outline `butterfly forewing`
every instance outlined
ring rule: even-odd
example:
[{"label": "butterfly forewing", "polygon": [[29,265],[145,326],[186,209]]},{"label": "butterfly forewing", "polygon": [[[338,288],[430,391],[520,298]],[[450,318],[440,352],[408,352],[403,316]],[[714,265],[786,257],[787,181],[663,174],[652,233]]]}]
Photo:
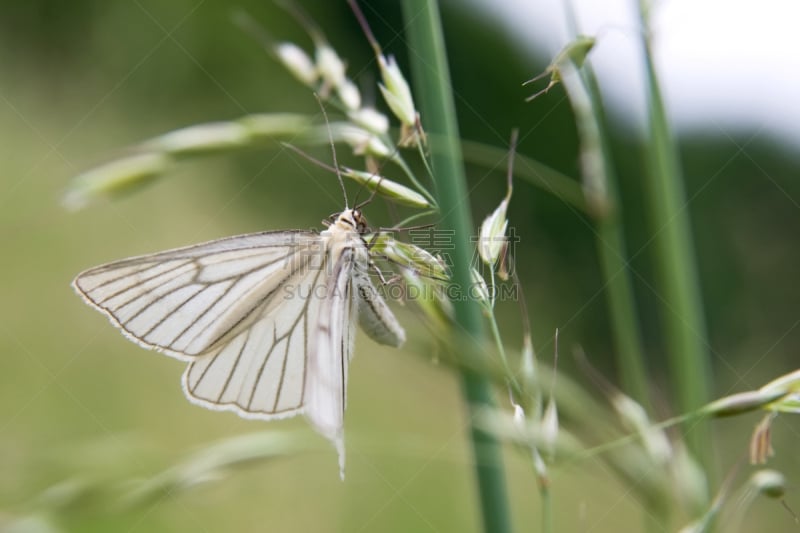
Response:
[{"label": "butterfly forewing", "polygon": [[352,248],[338,249],[334,243],[331,253],[332,271],[326,288],[328,293],[320,306],[319,319],[309,338],[310,344],[309,349],[308,368],[306,376],[306,415],[317,431],[333,442],[339,452],[340,468],[344,467],[343,423],[349,362],[352,355],[354,335],[353,317],[355,309],[355,303],[351,273],[354,267],[355,255]]},{"label": "butterfly forewing", "polygon": [[180,358],[203,354],[230,339],[258,319],[260,312],[281,303],[280,284],[319,266],[324,256],[324,245],[320,235],[310,232],[269,232],[225,239],[146,256],[136,257],[96,267],[80,274],[73,283],[77,291],[92,305],[104,313],[133,340],[148,347],[155,348]]}]

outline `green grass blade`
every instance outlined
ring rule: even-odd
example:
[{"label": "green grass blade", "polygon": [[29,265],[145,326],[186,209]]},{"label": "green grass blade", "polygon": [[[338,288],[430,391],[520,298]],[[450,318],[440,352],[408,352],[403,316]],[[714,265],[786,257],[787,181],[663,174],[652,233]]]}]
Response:
[{"label": "green grass blade", "polygon": [[[454,231],[452,257],[452,278],[455,285],[465,291],[471,284],[470,262],[473,254],[470,239],[474,229],[471,217],[450,80],[438,8],[434,0],[404,0],[403,9],[408,32],[412,70],[426,128],[440,136],[430,141],[439,145],[432,150],[432,159],[436,182],[437,198],[442,214],[441,228]],[[495,437],[471,424],[470,433],[475,455],[476,472],[485,532],[500,533],[510,531],[510,521],[500,446]],[[456,322],[456,335],[464,339],[458,346],[468,345],[473,347],[470,357],[480,357],[486,340],[479,301],[463,298],[453,302]],[[470,410],[470,421],[476,409],[492,404],[490,381],[487,377],[465,370],[462,374],[463,391]]]}]

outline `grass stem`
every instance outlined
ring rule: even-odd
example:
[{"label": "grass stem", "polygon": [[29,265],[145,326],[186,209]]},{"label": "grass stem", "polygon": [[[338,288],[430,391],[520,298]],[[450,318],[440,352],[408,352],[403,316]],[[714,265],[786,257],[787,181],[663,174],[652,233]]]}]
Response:
[{"label": "grass stem", "polygon": [[[462,295],[467,296],[472,283],[470,265],[473,255],[473,244],[470,239],[474,232],[463,164],[451,84],[438,6],[434,0],[403,0],[403,12],[408,33],[409,51],[416,95],[419,99],[424,124],[437,138],[431,140],[432,165],[435,175],[437,199],[442,213],[441,229],[453,231],[452,254],[452,279],[454,287]],[[500,446],[496,438],[473,424],[476,410],[493,404],[490,377],[466,370],[461,373],[462,388],[469,411],[470,429],[484,528],[485,532],[504,533],[511,530],[510,518]],[[475,299],[465,297],[454,299],[455,324],[452,349],[470,348],[461,357],[485,357],[488,352],[480,302]]]}]

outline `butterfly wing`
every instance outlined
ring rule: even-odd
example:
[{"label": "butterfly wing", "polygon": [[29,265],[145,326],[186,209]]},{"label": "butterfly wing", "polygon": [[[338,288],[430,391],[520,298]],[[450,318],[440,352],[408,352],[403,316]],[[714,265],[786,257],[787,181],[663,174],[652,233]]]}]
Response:
[{"label": "butterfly wing", "polygon": [[358,314],[359,324],[366,334],[378,343],[395,347],[401,346],[405,341],[405,332],[384,300],[370,279],[366,272],[356,269],[353,278],[358,304]]},{"label": "butterfly wing", "polygon": [[371,282],[367,273],[369,262],[369,252],[362,238],[351,232],[335,232],[331,238],[329,258],[330,274],[325,284],[327,293],[321,304],[315,331],[311,338],[306,377],[306,398],[305,413],[317,431],[333,442],[339,453],[340,474],[344,472],[344,448],[343,431],[349,363],[353,352],[356,315],[367,333],[378,342],[395,346],[402,344],[405,338],[405,333]]},{"label": "butterfly wing", "polygon": [[271,419],[288,417],[303,411],[306,400],[308,361],[311,351],[310,340],[321,313],[321,300],[315,296],[327,279],[324,268],[309,268],[304,275],[284,284],[280,302],[261,312],[259,319],[224,345],[191,361],[183,376],[183,388],[190,401],[210,409],[232,410],[247,418]]},{"label": "butterfly wing", "polygon": [[339,455],[340,470],[343,476],[344,460],[343,424],[349,363],[352,354],[355,330],[354,319],[356,301],[354,297],[352,274],[357,257],[354,248],[333,246],[330,259],[331,271],[326,285],[327,295],[321,302],[319,316],[310,340],[311,344],[308,356],[308,367],[306,375],[306,397],[305,414],[317,431],[334,443]]},{"label": "butterfly wing", "polygon": [[313,232],[287,232],[269,232],[233,237],[150,255],[129,258],[90,269],[78,275],[73,282],[74,288],[88,303],[103,313],[132,340],[143,346],[186,360],[223,346],[283,301],[282,287],[293,280],[300,280],[325,258],[325,240]]},{"label": "butterfly wing", "polygon": [[360,235],[345,224],[336,224],[321,234],[309,232],[269,232],[228,238],[151,255],[136,257],[103,265],[83,272],[72,282],[76,290],[88,303],[105,314],[127,337],[144,346],[190,362],[181,381],[188,400],[207,408],[234,411],[244,417],[266,419],[281,418],[304,412],[316,430],[335,444],[343,476],[344,463],[343,423],[349,362],[352,355],[356,313],[369,335],[382,344],[400,346],[406,335],[368,277],[369,251]]}]

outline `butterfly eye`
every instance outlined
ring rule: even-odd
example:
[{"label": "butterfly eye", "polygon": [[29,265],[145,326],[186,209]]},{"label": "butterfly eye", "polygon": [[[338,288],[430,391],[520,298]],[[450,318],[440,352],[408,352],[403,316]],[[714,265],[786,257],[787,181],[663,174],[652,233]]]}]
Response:
[{"label": "butterfly eye", "polygon": [[353,219],[355,223],[355,227],[359,233],[365,233],[368,227],[367,224],[366,219],[360,210],[353,210]]}]

